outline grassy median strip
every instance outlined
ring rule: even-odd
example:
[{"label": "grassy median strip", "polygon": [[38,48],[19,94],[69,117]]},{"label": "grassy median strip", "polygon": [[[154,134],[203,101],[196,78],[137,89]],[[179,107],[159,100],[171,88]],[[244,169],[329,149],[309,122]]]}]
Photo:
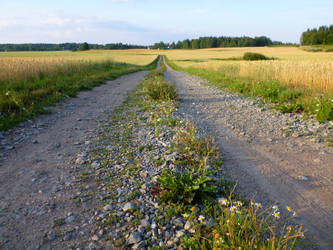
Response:
[{"label": "grassy median strip", "polygon": [[[223,161],[212,138],[198,138],[195,126],[190,122],[177,119],[177,91],[174,85],[163,80],[164,65],[160,70],[154,71],[142,81],[137,90],[131,93],[128,99],[117,111],[112,120],[105,125],[100,134],[100,140],[96,143],[97,147],[91,151],[90,167],[87,171],[90,177],[83,179],[78,177],[79,182],[97,181],[99,196],[104,196],[100,211],[95,212],[99,218],[103,218],[95,231],[117,232],[101,237],[97,243],[101,245],[110,245],[122,248],[132,247],[136,249],[147,247],[153,249],[163,249],[169,247],[180,247],[184,249],[270,249],[293,248],[304,235],[301,227],[294,227],[290,225],[280,226],[285,223],[277,206],[263,207],[259,202],[243,200],[234,193],[234,183],[223,179]],[[297,212],[288,207],[291,216]]]},{"label": "grassy median strip", "polygon": [[9,129],[21,122],[33,118],[35,115],[49,112],[45,107],[53,104],[61,100],[67,96],[71,97],[76,96],[79,91],[92,89],[94,87],[104,83],[107,80],[112,80],[122,75],[127,74],[141,70],[150,70],[156,67],[159,56],[153,62],[146,66],[140,66],[114,62],[110,61],[90,63],[82,63],[74,64],[62,72],[60,70],[56,75],[50,74],[40,73],[38,77],[30,77],[23,81],[11,82],[0,82],[0,131]]}]

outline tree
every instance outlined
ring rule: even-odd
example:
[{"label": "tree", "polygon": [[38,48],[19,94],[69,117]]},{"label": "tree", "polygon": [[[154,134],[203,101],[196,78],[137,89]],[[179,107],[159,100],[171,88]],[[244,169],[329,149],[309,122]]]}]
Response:
[{"label": "tree", "polygon": [[89,43],[85,42],[80,46],[80,50],[82,51],[85,51],[90,49],[88,44]]}]

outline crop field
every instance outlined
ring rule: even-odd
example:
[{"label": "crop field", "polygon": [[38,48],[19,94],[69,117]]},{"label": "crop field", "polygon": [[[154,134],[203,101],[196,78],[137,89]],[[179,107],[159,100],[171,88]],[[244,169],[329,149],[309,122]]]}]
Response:
[{"label": "crop field", "polygon": [[153,61],[156,57],[156,55],[149,53],[145,50],[124,50],[120,51],[118,50],[112,51],[90,50],[92,51],[78,52],[63,51],[49,52],[4,52],[0,53],[0,82],[23,81],[32,77],[37,77],[41,74],[48,75],[53,75],[61,72],[65,72],[69,73],[83,70],[95,63],[100,63],[108,61],[121,62],[129,64],[144,66]]},{"label": "crop field", "polygon": [[[324,93],[328,91],[333,92],[333,53],[318,52],[314,53],[307,52],[295,47],[255,47],[251,48],[226,48],[216,49],[194,50],[168,51],[167,57],[178,65],[185,68],[192,67],[203,69],[213,70],[230,77],[242,77],[260,81],[265,80],[274,80],[278,81],[282,84],[304,86],[310,89]],[[252,52],[261,53],[276,60],[265,61],[249,61],[237,60],[237,58],[241,58],[245,52]]]},{"label": "crop field", "polygon": [[60,52],[6,52],[0,53],[0,130],[8,129],[20,122],[31,118],[36,114],[45,112],[44,107],[52,104],[60,100],[66,96],[75,96],[81,90],[89,89],[102,83],[109,79],[113,79],[121,75],[126,74],[143,69],[150,69],[154,68],[156,64],[150,64],[158,57],[146,51],[137,50],[109,51],[96,51],[92,50],[84,52],[70,52],[66,51]]},{"label": "crop field", "polygon": [[[252,47],[250,48],[226,48],[195,50],[174,50],[166,51],[165,53],[170,62],[174,67],[202,77],[214,83],[220,87],[228,88],[247,95],[260,96],[269,101],[278,104],[277,108],[285,112],[298,112],[305,111],[305,114],[314,115],[320,121],[333,120],[333,52],[309,52],[296,47]],[[245,52],[249,52],[260,53],[273,60],[247,61],[242,58]]]}]

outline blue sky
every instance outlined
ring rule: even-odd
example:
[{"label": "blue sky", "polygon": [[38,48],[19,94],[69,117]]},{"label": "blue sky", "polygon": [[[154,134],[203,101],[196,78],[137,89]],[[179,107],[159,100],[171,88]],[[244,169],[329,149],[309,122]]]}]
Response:
[{"label": "blue sky", "polygon": [[236,1],[214,0],[171,0],[167,1],[151,0],[59,0],[55,1],[41,0],[0,0],[0,43],[48,42],[52,43],[69,42],[84,42],[106,44],[104,43],[119,42],[146,45],[161,41],[169,42],[202,36],[218,36],[222,35],[229,36],[255,36],[264,35],[276,40],[287,42],[298,42],[302,32],[309,28],[333,24],[333,0],[327,0],[280,0],[276,1],[262,0],[240,0]]}]

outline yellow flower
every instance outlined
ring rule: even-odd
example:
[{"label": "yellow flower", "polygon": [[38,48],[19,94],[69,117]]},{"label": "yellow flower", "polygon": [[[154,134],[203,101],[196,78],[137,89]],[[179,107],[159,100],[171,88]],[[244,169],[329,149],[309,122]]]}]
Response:
[{"label": "yellow flower", "polygon": [[292,210],[293,209],[289,206],[287,206],[287,209],[290,213]]},{"label": "yellow flower", "polygon": [[261,203],[255,203],[255,207],[258,209],[261,209],[262,207]]},{"label": "yellow flower", "polygon": [[277,211],[274,211],[272,215],[276,218],[279,219],[280,217],[280,212],[276,210]]},{"label": "yellow flower", "polygon": [[196,207],[192,207],[190,210],[193,212],[197,211],[196,210]]},{"label": "yellow flower", "polygon": [[188,218],[189,216],[189,214],[188,213],[184,213],[183,216],[184,218]]}]

